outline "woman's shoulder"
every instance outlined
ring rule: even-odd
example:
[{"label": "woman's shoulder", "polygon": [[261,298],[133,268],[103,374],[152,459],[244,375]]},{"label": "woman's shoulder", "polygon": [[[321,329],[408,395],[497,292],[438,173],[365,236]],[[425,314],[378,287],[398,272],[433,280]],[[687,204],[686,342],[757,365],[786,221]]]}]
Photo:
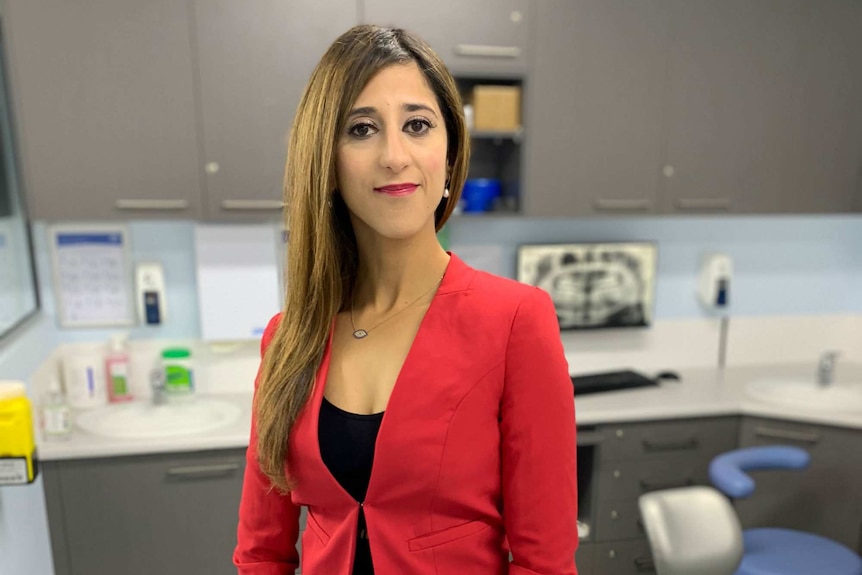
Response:
[{"label": "woman's shoulder", "polygon": [[518,308],[524,302],[533,303],[551,299],[549,294],[537,287],[506,277],[501,276],[480,270],[475,270],[475,274],[469,286],[470,291],[486,300],[493,300],[506,307]]}]

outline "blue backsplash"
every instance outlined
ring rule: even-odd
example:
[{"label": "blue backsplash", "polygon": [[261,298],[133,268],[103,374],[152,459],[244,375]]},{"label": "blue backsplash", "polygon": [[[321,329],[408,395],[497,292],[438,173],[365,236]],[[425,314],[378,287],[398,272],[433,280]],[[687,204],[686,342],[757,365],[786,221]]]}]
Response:
[{"label": "blue backsplash", "polygon": [[[514,278],[517,248],[519,244],[606,241],[655,241],[658,249],[655,319],[704,317],[695,297],[701,258],[705,252],[720,251],[729,254],[734,264],[734,280],[731,293],[731,314],[740,316],[862,313],[862,215],[833,216],[659,217],[584,219],[540,219],[461,216],[448,223],[450,247],[457,253],[460,246],[498,245],[503,253],[502,273]],[[139,327],[132,330],[132,337],[185,338],[199,337],[193,241],[193,221],[137,221],[129,223],[131,250],[133,261],[157,260],[163,263],[167,285],[168,320],[159,328]],[[50,265],[44,222],[36,222],[33,228],[43,307],[53,317],[54,305]],[[106,339],[110,330],[63,330],[62,340]]]}]

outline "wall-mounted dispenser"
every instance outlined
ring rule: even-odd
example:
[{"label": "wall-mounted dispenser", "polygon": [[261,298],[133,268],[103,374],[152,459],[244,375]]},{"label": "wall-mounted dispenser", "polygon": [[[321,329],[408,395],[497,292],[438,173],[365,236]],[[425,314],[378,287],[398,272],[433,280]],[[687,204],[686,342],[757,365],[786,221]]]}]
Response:
[{"label": "wall-mounted dispenser", "polygon": [[698,294],[701,303],[707,310],[723,310],[728,308],[729,303],[732,274],[732,261],[726,254],[712,253],[706,255],[703,260],[700,275]]}]

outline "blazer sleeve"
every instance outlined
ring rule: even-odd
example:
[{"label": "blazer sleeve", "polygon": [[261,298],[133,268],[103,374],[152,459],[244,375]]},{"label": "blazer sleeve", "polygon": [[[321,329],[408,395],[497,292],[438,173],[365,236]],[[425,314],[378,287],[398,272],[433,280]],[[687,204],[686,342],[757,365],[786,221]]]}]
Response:
[{"label": "blazer sleeve", "polygon": [[[257,437],[255,421],[253,416],[249,444],[247,451],[244,480],[239,513],[238,538],[233,557],[239,575],[292,575],[299,566],[299,557],[296,546],[299,530],[300,507],[293,504],[289,495],[282,495],[276,490],[270,488],[270,481],[261,471],[257,458]],[[277,327],[281,315],[276,315],[269,322],[262,338],[261,351],[262,356]],[[257,391],[258,377],[254,384]]]},{"label": "blazer sleeve", "polygon": [[521,301],[511,326],[505,361],[505,376],[501,412],[503,518],[512,556],[509,575],[577,575],[574,558],[578,543],[577,514],[576,428],[573,389],[562,345],[558,323],[552,301],[546,292],[534,287]]}]

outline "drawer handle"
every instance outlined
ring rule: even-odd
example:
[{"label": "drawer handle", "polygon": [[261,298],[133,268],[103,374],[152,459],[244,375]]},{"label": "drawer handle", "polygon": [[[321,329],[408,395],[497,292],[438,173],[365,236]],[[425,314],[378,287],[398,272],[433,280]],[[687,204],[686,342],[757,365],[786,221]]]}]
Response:
[{"label": "drawer handle", "polygon": [[174,467],[169,469],[166,474],[169,478],[181,479],[194,479],[207,477],[226,476],[240,469],[239,463],[227,463],[225,464],[218,464]]},{"label": "drawer handle", "polygon": [[723,196],[718,198],[678,198],[676,204],[679,209],[686,210],[729,210],[732,204],[731,199]]},{"label": "drawer handle", "polygon": [[698,447],[698,441],[696,437],[690,437],[686,439],[675,441],[665,441],[663,442],[647,440],[643,440],[643,446],[646,451],[654,452],[667,451],[677,451],[694,449]]},{"label": "drawer handle", "polygon": [[188,200],[159,200],[137,199],[118,199],[115,203],[115,208],[123,210],[186,210],[189,206]]},{"label": "drawer handle", "polygon": [[649,209],[650,203],[648,199],[602,198],[595,198],[594,203],[595,209],[609,211],[640,211]]},{"label": "drawer handle", "polygon": [[692,486],[696,482],[691,478],[688,477],[681,480],[680,479],[654,482],[643,480],[639,481],[642,491],[646,492],[681,487]]},{"label": "drawer handle", "polygon": [[633,561],[637,572],[655,572],[655,565],[654,560],[650,557],[646,557],[642,556],[634,559]]},{"label": "drawer handle", "polygon": [[820,438],[819,433],[813,432],[807,432],[772,428],[758,425],[755,429],[755,436],[772,439],[780,439],[813,444],[819,442]]},{"label": "drawer handle", "polygon": [[510,46],[477,45],[473,44],[458,44],[455,48],[455,53],[460,56],[472,57],[495,58],[518,58],[521,54],[521,48]]},{"label": "drawer handle", "polygon": [[284,202],[277,200],[225,200],[221,202],[221,207],[226,210],[242,210],[246,211],[269,210],[281,210],[284,206]]}]

